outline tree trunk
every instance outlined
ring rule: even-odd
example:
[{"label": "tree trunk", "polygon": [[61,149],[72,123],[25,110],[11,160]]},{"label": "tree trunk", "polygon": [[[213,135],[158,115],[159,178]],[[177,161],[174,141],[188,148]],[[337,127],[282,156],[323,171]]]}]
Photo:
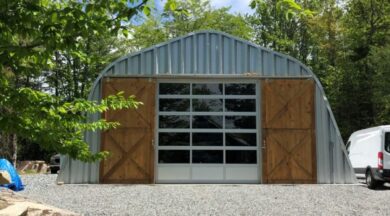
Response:
[{"label": "tree trunk", "polygon": [[[80,97],[84,98],[88,97],[87,96],[85,92],[85,86],[87,82],[87,80],[89,69],[89,63],[85,61],[82,76],[81,88],[80,92]],[[92,56],[90,54],[90,39],[88,36],[86,43],[86,49],[88,56]]]},{"label": "tree trunk", "polygon": [[59,72],[61,65],[60,55],[59,51],[55,51],[55,56],[56,68],[54,69],[55,75],[55,84],[54,82],[55,88],[55,96],[59,96]]},{"label": "tree trunk", "polygon": [[1,132],[0,147],[0,158],[4,158],[10,161],[12,160],[13,148],[11,146],[11,135],[7,133]]},{"label": "tree trunk", "polygon": [[5,133],[4,133],[0,131],[0,158],[5,158],[6,148],[6,142],[5,142],[6,140],[5,135],[6,137]]},{"label": "tree trunk", "polygon": [[16,134],[12,134],[12,142],[13,150],[13,154],[12,158],[14,167],[16,168],[17,160],[17,153],[18,149],[17,142],[17,136]]},{"label": "tree trunk", "polygon": [[72,72],[73,78],[73,98],[79,98],[79,94],[78,85],[79,84],[78,77],[78,71],[80,67],[80,59],[78,58],[73,58],[73,74]]}]

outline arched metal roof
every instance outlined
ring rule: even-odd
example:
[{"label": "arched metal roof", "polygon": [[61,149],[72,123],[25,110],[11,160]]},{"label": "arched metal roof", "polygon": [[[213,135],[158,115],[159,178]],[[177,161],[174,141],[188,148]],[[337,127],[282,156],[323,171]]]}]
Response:
[{"label": "arched metal roof", "polygon": [[262,47],[253,43],[219,31],[207,30],[209,31],[202,31],[194,32],[184,36],[176,38],[170,40],[122,57],[108,65],[99,75],[94,84],[94,88],[103,76],[137,75],[141,76],[166,75],[255,75],[267,77],[287,77],[316,76],[306,66],[293,57]]}]

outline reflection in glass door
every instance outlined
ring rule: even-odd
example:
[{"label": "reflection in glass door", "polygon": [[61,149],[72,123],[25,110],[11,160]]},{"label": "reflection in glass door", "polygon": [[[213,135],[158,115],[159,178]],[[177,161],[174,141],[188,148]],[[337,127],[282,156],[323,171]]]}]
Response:
[{"label": "reflection in glass door", "polygon": [[258,131],[259,127],[258,122],[259,105],[258,98],[258,84],[253,82],[169,82],[159,82],[158,95],[158,128],[156,157],[157,165],[157,182],[222,182],[259,182],[259,168]]}]

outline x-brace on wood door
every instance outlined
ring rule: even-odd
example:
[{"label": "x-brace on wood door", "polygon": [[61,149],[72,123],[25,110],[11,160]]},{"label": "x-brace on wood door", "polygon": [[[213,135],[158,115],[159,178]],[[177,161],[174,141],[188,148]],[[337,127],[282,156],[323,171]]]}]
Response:
[{"label": "x-brace on wood door", "polygon": [[119,128],[114,129],[103,132],[101,136],[101,150],[105,150],[111,152],[111,157],[101,162],[100,169],[100,183],[154,183],[154,150],[153,146],[154,132],[155,93],[155,84],[154,80],[145,78],[105,78],[102,82],[102,94],[103,98],[116,93],[123,91],[126,97],[134,95],[137,101],[144,102],[138,109],[130,109],[115,111],[109,111],[104,114],[104,118],[108,121],[115,121],[120,123]]},{"label": "x-brace on wood door", "polygon": [[314,81],[310,79],[267,79],[262,81],[262,110],[263,152],[263,183],[316,183],[316,154],[315,131],[315,121],[314,98],[315,88]]}]

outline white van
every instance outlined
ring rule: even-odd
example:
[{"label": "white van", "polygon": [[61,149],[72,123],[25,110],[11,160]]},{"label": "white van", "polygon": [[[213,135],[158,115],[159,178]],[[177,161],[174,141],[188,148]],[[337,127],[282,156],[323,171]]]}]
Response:
[{"label": "white van", "polygon": [[354,132],[349,139],[346,146],[352,166],[353,167],[358,178],[365,178],[368,187],[372,189],[387,182],[390,182],[390,125],[385,125],[361,130]]}]

